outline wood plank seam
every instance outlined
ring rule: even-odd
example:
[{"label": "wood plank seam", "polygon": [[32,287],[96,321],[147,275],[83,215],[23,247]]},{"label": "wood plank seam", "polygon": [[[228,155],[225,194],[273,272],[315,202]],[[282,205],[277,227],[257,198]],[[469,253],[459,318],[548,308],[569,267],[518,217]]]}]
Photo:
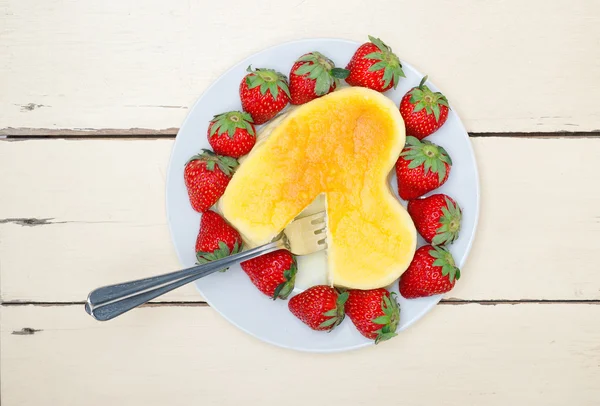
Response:
[{"label": "wood plank seam", "polygon": [[[144,130],[137,132],[136,129],[103,129],[86,131],[70,130],[56,130],[34,129],[12,129],[0,129],[0,134],[6,137],[2,139],[8,141],[23,140],[57,139],[84,140],[128,139],[137,140],[170,139],[175,138],[178,132],[179,128],[171,128],[163,130]],[[469,138],[493,137],[532,138],[600,138],[600,128],[595,130],[582,132],[581,131],[529,132],[469,132]]]},{"label": "wood plank seam", "polygon": [[[556,300],[550,299],[531,299],[511,300],[505,299],[473,300],[463,300],[462,299],[442,299],[438,305],[467,305],[471,304],[490,305],[507,305],[530,304],[575,304],[600,305],[600,300],[590,299],[560,299]],[[86,303],[82,301],[58,302],[22,301],[14,300],[8,301],[0,302],[0,306],[40,306],[44,307],[59,306],[82,306]],[[197,306],[210,307],[209,304],[203,301],[165,301],[163,302],[150,302],[141,307],[181,306]]]}]

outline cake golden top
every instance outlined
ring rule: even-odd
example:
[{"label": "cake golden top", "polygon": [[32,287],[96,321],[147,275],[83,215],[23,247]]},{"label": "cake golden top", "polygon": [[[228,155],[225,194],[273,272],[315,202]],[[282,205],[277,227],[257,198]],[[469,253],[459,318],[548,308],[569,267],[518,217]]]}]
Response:
[{"label": "cake golden top", "polygon": [[326,196],[328,225],[328,263],[330,280],[336,285],[352,288],[367,289],[385,286],[395,280],[408,266],[416,248],[416,232],[411,219],[389,189],[388,176],[405,143],[404,123],[398,109],[392,101],[379,93],[368,89],[355,87],[342,89],[298,107],[279,122],[264,142],[259,143],[235,173],[220,203],[223,214],[252,245],[267,243],[275,236],[321,193]]}]

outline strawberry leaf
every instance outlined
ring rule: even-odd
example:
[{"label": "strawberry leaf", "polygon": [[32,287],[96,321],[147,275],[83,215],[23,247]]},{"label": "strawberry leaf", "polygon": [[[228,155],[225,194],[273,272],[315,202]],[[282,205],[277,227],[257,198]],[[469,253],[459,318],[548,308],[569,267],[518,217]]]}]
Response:
[{"label": "strawberry leaf", "polygon": [[384,71],[383,82],[384,80],[384,86],[386,87],[389,85],[393,78],[394,71],[387,66],[386,67]]},{"label": "strawberry leaf", "polygon": [[[440,109],[438,104],[434,104],[436,105],[431,106],[431,108],[433,111],[436,121],[439,121],[440,117]],[[429,111],[428,112],[429,114]]]},{"label": "strawberry leaf", "polygon": [[301,76],[310,73],[313,69],[313,65],[307,63],[299,67],[294,73],[299,76]]},{"label": "strawberry leaf", "polygon": [[[320,324],[319,327],[320,328],[328,327],[333,325],[337,323],[338,321],[339,320],[335,317],[333,317],[329,319]],[[335,313],[335,308],[334,311]]]},{"label": "strawberry leaf", "polygon": [[290,295],[294,288],[295,283],[295,279],[297,272],[297,265],[295,256],[292,255],[292,262],[289,269],[283,272],[284,281],[277,286],[274,291],[272,298],[274,301],[278,298],[282,299],[286,299]]},{"label": "strawberry leaf", "polygon": [[390,321],[390,317],[388,316],[380,316],[376,318],[371,321],[376,324],[380,324],[384,325],[389,323]]},{"label": "strawberry leaf", "polygon": [[279,90],[283,90],[286,95],[290,96],[286,76],[278,72],[271,69],[258,69],[253,70],[249,67],[251,74],[247,76],[247,84],[250,89],[260,86],[259,89],[262,96],[266,95],[267,90],[275,101],[277,99]]},{"label": "strawberry leaf", "polygon": [[384,54],[380,52],[372,52],[374,53],[370,53],[364,56],[363,58],[368,59],[383,60],[384,56]]},{"label": "strawberry leaf", "polygon": [[313,53],[308,53],[298,58],[296,62],[313,62],[313,63],[317,61],[317,59]]},{"label": "strawberry leaf", "polygon": [[370,41],[371,42],[377,46],[381,51],[382,52],[391,52],[391,48],[388,46],[380,39],[369,35],[368,37]]},{"label": "strawberry leaf", "polygon": [[386,67],[386,62],[384,61],[380,61],[370,66],[368,70],[369,71],[373,72],[376,71],[383,69]]},{"label": "strawberry leaf", "polygon": [[447,276],[451,283],[460,278],[460,270],[456,266],[453,258],[451,254],[445,247],[437,246],[433,246],[433,249],[428,251],[429,255],[434,258],[438,258],[431,264],[434,266],[442,267],[441,272],[443,276]]},{"label": "strawberry leaf", "polygon": [[349,295],[350,294],[346,291],[339,294],[337,301],[338,308],[339,307],[344,305],[348,299]]},{"label": "strawberry leaf", "polygon": [[417,103],[413,110],[413,114],[414,113],[421,111],[425,106],[423,103],[419,102],[420,103]]},{"label": "strawberry leaf", "polygon": [[[418,87],[416,87],[410,90],[411,97],[409,102],[414,105],[421,104],[423,105],[429,115],[433,114],[436,120],[439,121],[441,113],[440,106],[443,106],[449,108],[448,102],[445,96],[439,92],[432,92],[425,84],[428,76],[424,76],[421,81]],[[415,107],[415,112],[422,109],[417,110]]]},{"label": "strawberry leaf", "polygon": [[351,71],[341,68],[332,68],[330,74],[331,72],[331,76],[338,79],[345,79],[349,76],[350,72]]},{"label": "strawberry leaf", "polygon": [[282,81],[283,82],[279,83],[279,86],[284,92],[288,97],[289,98],[291,98],[288,85],[286,81]]},{"label": "strawberry leaf", "polygon": [[[207,252],[199,251],[196,253],[197,263],[201,265],[209,262],[224,258],[231,255],[235,254],[241,251],[242,246],[236,241],[232,249],[230,250],[227,244],[223,241],[219,241],[217,249],[211,252]],[[229,268],[224,268],[218,272],[224,272]]]},{"label": "strawberry leaf", "polygon": [[331,85],[329,80],[323,76],[319,76],[316,80],[315,85],[315,93],[319,96],[323,95],[328,93],[329,90]]},{"label": "strawberry leaf", "polygon": [[458,237],[461,226],[462,212],[459,206],[447,197],[445,197],[445,202],[446,206],[441,208],[442,214],[439,220],[440,227],[436,230],[436,234],[432,240],[432,245],[443,245],[452,244]]},{"label": "strawberry leaf", "polygon": [[441,185],[446,175],[447,171],[445,163],[451,166],[451,159],[445,150],[441,147],[428,141],[420,141],[414,137],[410,136],[405,139],[407,145],[400,155],[409,161],[408,169],[414,169],[423,164],[423,170],[426,175],[430,171],[438,174],[438,180]]},{"label": "strawberry leaf", "polygon": [[396,335],[395,332],[398,326],[400,319],[400,313],[398,304],[396,300],[396,295],[393,291],[390,295],[385,294],[382,298],[381,307],[383,315],[370,320],[375,324],[383,325],[377,332],[377,336],[374,342],[377,344],[382,341],[388,340]]},{"label": "strawberry leaf", "polygon": [[[447,172],[446,165],[442,164],[438,166],[440,167],[435,169],[437,169],[436,171],[438,174],[438,181],[440,185],[443,181],[445,177]],[[437,164],[437,161],[436,162]]]},{"label": "strawberry leaf", "polygon": [[309,78],[312,79],[316,79],[321,75],[325,73],[325,72],[324,68],[320,65],[312,65],[314,68],[310,71]]}]

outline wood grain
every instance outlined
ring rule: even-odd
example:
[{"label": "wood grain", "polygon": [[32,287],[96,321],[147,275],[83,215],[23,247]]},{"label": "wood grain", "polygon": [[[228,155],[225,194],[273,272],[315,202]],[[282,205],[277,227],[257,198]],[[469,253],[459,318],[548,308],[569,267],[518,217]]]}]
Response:
[{"label": "wood grain", "polygon": [[[2,0],[0,8],[0,135],[16,135],[107,132],[111,129],[130,134],[162,133],[180,125],[192,104],[221,73],[244,57],[267,47],[286,41],[310,37],[336,37],[365,41],[368,34],[378,35],[392,45],[402,59],[412,63],[443,89],[471,132],[591,131],[600,129],[600,118],[595,97],[600,91],[600,59],[594,51],[600,43],[600,15],[597,2],[589,0],[502,0],[474,3],[470,0],[415,2],[379,1],[376,12],[362,14],[363,0],[346,0],[341,8],[339,0],[267,0],[259,7],[253,2],[230,0],[211,2],[198,0],[146,1],[143,8],[134,0],[111,2],[82,2],[78,0],[47,0],[41,5],[37,0]],[[257,20],[269,23],[255,24],[249,36],[247,26],[231,22]]]},{"label": "wood grain", "polygon": [[227,323],[209,307],[160,307],[139,309],[111,322],[98,323],[85,314],[81,306],[48,307],[14,306],[0,308],[2,320],[1,341],[2,405],[104,405],[108,404],[147,405],[187,405],[200,403],[210,405],[303,405],[316,403],[331,405],[370,405],[386,401],[391,404],[460,406],[467,405],[504,406],[508,404],[551,406],[595,406],[600,398],[600,323],[600,306],[536,304],[486,306],[472,304],[457,306],[439,306],[416,325],[396,338],[379,346],[341,354],[322,355],[299,353],[263,344]]},{"label": "wood grain", "polygon": [[[84,300],[90,290],[103,285],[165,272],[179,267],[168,234],[164,205],[165,172],[172,144],[171,140],[137,141],[93,140],[82,141],[40,140],[41,141],[0,142],[0,172],[12,175],[0,177],[0,190],[11,191],[0,200],[0,255],[1,299],[7,301],[67,302]],[[480,222],[472,252],[463,271],[463,277],[448,298],[465,300],[600,300],[600,275],[595,259],[600,238],[600,189],[589,186],[599,184],[596,163],[600,155],[600,139],[513,139],[484,137],[473,139],[480,172],[482,198]],[[196,301],[201,299],[191,286],[163,297],[167,301]]]}]

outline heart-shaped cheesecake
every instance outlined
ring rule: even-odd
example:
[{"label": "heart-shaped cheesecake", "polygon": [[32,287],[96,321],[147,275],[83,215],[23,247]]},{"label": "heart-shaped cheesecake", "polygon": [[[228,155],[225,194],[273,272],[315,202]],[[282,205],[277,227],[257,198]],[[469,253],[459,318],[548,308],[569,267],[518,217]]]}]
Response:
[{"label": "heart-shaped cheesecake", "polygon": [[327,215],[327,247],[329,280],[333,285],[356,289],[371,289],[389,285],[406,270],[414,254],[416,246],[416,231],[411,218],[390,190],[388,177],[405,143],[404,123],[396,105],[381,93],[364,88],[353,87],[342,89],[298,107],[274,124],[268,137],[257,145],[236,171],[220,201],[220,209],[225,217],[244,237],[252,246],[269,242],[291,222],[295,217],[321,194],[325,195]]}]

